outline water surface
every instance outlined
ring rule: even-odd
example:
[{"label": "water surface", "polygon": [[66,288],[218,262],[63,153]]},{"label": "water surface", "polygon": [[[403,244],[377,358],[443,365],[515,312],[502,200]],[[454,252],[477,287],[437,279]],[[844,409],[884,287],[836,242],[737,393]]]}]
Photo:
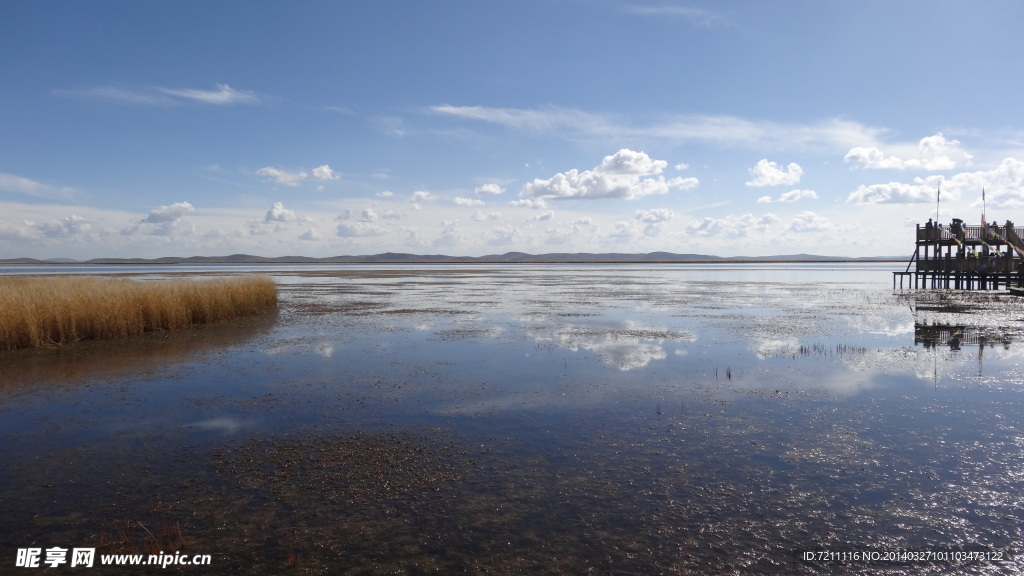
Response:
[{"label": "water surface", "polygon": [[[1021,548],[1021,490],[1024,486],[1024,375],[1019,352],[1024,305],[998,292],[891,291],[891,265],[864,264],[716,265],[335,266],[199,267],[186,275],[271,274],[281,287],[277,316],[136,339],[0,354],[0,456],[8,465],[0,475],[3,555],[29,545],[145,550],[150,537],[163,547],[214,554],[214,568],[239,572],[350,573],[805,573],[863,572],[864,566],[796,564],[794,550],[813,548]],[[957,564],[890,567],[886,573],[1017,573],[1016,563]],[[170,266],[76,269],[78,273],[131,275],[144,281],[178,274]]]}]

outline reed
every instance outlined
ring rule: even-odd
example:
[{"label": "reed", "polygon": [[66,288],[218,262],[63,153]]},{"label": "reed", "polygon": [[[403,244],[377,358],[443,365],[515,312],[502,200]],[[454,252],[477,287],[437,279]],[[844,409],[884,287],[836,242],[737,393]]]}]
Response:
[{"label": "reed", "polygon": [[60,345],[83,340],[119,338],[155,331],[180,329],[200,324],[261,314],[277,308],[277,291],[273,280],[264,276],[225,279],[136,281],[127,279],[105,279],[75,276],[53,276],[49,277],[0,277],[0,350]]}]

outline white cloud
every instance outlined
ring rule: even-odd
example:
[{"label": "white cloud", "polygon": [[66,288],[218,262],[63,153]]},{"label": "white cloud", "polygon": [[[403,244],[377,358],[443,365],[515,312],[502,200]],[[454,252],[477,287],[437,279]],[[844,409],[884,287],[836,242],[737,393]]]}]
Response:
[{"label": "white cloud", "polygon": [[430,201],[434,199],[434,196],[430,192],[421,190],[419,191],[414,191],[411,196],[409,200],[412,203],[417,203],[425,201]]},{"label": "white cloud", "polygon": [[340,175],[339,175],[329,167],[329,165],[324,164],[312,170],[312,176],[317,179],[322,180],[336,180],[340,179]]},{"label": "white cloud", "polygon": [[87,234],[92,230],[92,224],[84,218],[74,214],[69,217],[57,220],[53,220],[33,225],[35,229],[45,236],[55,238]]},{"label": "white cloud", "polygon": [[664,116],[645,126],[623,123],[620,118],[572,109],[550,107],[539,109],[493,108],[478,106],[443,106],[433,106],[431,110],[439,114],[491,123],[514,129],[576,141],[617,143],[662,141],[673,144],[697,142],[762,149],[768,147],[775,149],[796,149],[817,148],[829,151],[848,150],[865,142],[874,142],[885,130],[866,126],[838,118],[826,120],[815,124],[784,124],[762,121],[753,121],[733,116],[687,115]]},{"label": "white cloud", "polygon": [[534,209],[546,209],[547,207],[546,202],[542,199],[533,199],[525,198],[520,200],[516,200],[508,202],[508,206],[513,207],[518,207]]},{"label": "white cloud", "polygon": [[377,193],[376,194],[377,197],[385,198],[389,198],[394,196],[394,193],[388,190],[384,190]]},{"label": "white cloud", "polygon": [[803,174],[803,170],[797,163],[791,163],[784,169],[779,165],[774,162],[770,162],[766,159],[762,159],[752,168],[749,171],[752,177],[751,181],[746,182],[747,186],[761,187],[765,186],[788,185],[792,185],[798,183]]},{"label": "white cloud", "polygon": [[641,210],[636,211],[635,219],[640,222],[648,224],[656,224],[671,221],[675,216],[674,211],[670,209],[658,208],[659,209]]},{"label": "white cloud", "polygon": [[276,182],[280,184],[293,187],[298,185],[310,175],[304,172],[291,173],[272,167],[264,167],[256,171],[257,175],[272,179]]},{"label": "white cloud", "polygon": [[494,246],[508,245],[516,242],[523,236],[518,228],[513,226],[499,226],[493,228],[487,232],[487,244]]},{"label": "white cloud", "polygon": [[972,155],[963,150],[957,140],[947,140],[941,132],[935,135],[923,138],[917,144],[916,149],[912,149],[908,146],[896,146],[898,155],[888,155],[877,147],[854,147],[846,154],[844,161],[853,164],[853,168],[870,169],[922,169],[931,171],[942,170],[951,170],[971,163]]},{"label": "white cloud", "polygon": [[785,193],[781,194],[777,201],[785,203],[795,202],[801,199],[818,199],[818,196],[814,190],[804,190],[796,189]]},{"label": "white cloud", "polygon": [[818,233],[827,233],[836,230],[836,225],[827,218],[810,211],[805,211],[793,217],[787,229],[788,231],[796,233],[807,233],[811,232]]},{"label": "white cloud", "polygon": [[520,194],[525,197],[561,199],[606,198],[633,199],[652,194],[666,194],[671,188],[688,189],[697,186],[700,182],[695,178],[674,178],[666,181],[660,174],[668,164],[664,161],[651,159],[646,153],[623,149],[615,154],[604,158],[599,166],[581,173],[575,169],[557,174],[548,180],[538,179],[525,185]]},{"label": "white cloud", "polygon": [[444,221],[441,223],[442,231],[440,236],[434,240],[433,245],[437,246],[452,247],[459,245],[465,237],[459,225],[458,219],[453,221]]},{"label": "white cloud", "polygon": [[484,202],[478,199],[470,198],[456,197],[453,202],[458,205],[469,206],[480,206],[484,205]]},{"label": "white cloud", "polygon": [[495,195],[504,193],[505,189],[497,184],[492,183],[488,183],[478,187],[473,191],[478,195]]},{"label": "white cloud", "polygon": [[65,198],[74,194],[74,190],[68,187],[58,188],[40,183],[30,179],[12,174],[0,173],[0,191],[9,192],[46,198]]},{"label": "white cloud", "polygon": [[[816,192],[812,190],[805,190],[795,189],[782,194],[774,201],[781,203],[791,203],[803,199],[818,199],[818,196]],[[763,196],[757,199],[757,203],[769,203],[774,202],[770,196]]]},{"label": "white cloud", "polygon": [[[862,185],[849,195],[847,202],[865,204],[900,203],[921,203],[936,202],[937,188],[935,183],[925,181],[919,178],[911,184],[896,182],[890,182],[885,184]],[[959,199],[959,193],[946,189],[941,194],[947,199],[954,200]]]},{"label": "white cloud", "polygon": [[625,5],[622,10],[631,14],[645,16],[653,16],[659,18],[680,18],[700,27],[710,27],[726,25],[727,21],[721,13],[707,9],[673,5]]},{"label": "white cloud", "polygon": [[622,221],[618,221],[613,224],[611,232],[608,235],[611,240],[620,243],[627,243],[633,240],[635,234],[633,226],[630,222]]},{"label": "white cloud", "polygon": [[225,84],[216,84],[216,90],[182,89],[159,87],[132,88],[110,87],[99,87],[80,89],[55,91],[56,95],[104,100],[125,104],[168,107],[192,103],[216,105],[243,104],[258,104],[263,100],[253,92],[236,90]]},{"label": "white cloud", "polygon": [[186,215],[195,211],[194,207],[189,202],[181,202],[161,207],[151,210],[147,216],[139,221],[142,223],[156,223],[160,224],[177,222]]},{"label": "white cloud", "polygon": [[320,233],[314,228],[309,227],[306,232],[298,237],[300,240],[311,241],[317,241],[321,239]]},{"label": "white cloud", "polygon": [[501,218],[501,214],[498,212],[491,212],[486,214],[479,210],[476,210],[471,217],[471,220],[480,222],[488,220],[497,220]]},{"label": "white cloud", "polygon": [[295,219],[295,212],[284,208],[283,203],[279,202],[275,202],[265,215],[264,222],[287,222]]},{"label": "white cloud", "polygon": [[674,211],[670,209],[658,208],[659,209],[641,210],[637,210],[635,216],[636,221],[644,225],[643,232],[644,236],[653,237],[658,236],[661,232],[662,224],[670,221],[674,219],[675,215]]},{"label": "white cloud", "polygon": [[157,90],[165,94],[179,98],[207,104],[221,105],[232,104],[254,104],[259,102],[259,98],[250,92],[236,90],[225,84],[216,84],[217,90],[209,91],[193,89],[178,89],[158,88]]},{"label": "white cloud", "polygon": [[[326,164],[313,169],[311,174],[303,171],[297,172],[290,172],[272,167],[265,167],[256,171],[256,174],[265,178],[270,179],[279,184],[292,187],[297,186],[310,177],[323,181],[337,180],[341,177]],[[319,186],[316,190],[324,190],[323,186]]]},{"label": "white cloud", "polygon": [[667,165],[667,161],[651,159],[645,152],[637,152],[627,149],[621,149],[613,155],[605,157],[599,167],[594,169],[603,173],[644,176],[660,174]]},{"label": "white cloud", "polygon": [[343,238],[366,237],[379,236],[387,233],[386,229],[368,222],[343,222],[339,224],[336,229],[336,235]]},{"label": "white cloud", "polygon": [[551,220],[554,216],[554,211],[549,210],[539,214],[533,215],[526,220],[531,221],[542,221]]},{"label": "white cloud", "polygon": [[712,236],[719,236],[728,238],[745,237],[753,233],[764,234],[770,230],[771,225],[780,222],[780,218],[771,212],[758,216],[748,213],[738,216],[731,216],[721,219],[717,219],[708,217],[701,220],[691,222],[687,228],[688,234],[707,237]]},{"label": "white cloud", "polygon": [[0,240],[13,241],[18,242],[26,240],[35,240],[38,236],[37,231],[33,229],[34,223],[30,221],[24,221],[20,224],[10,224],[0,219]]},{"label": "white cloud", "polygon": [[941,201],[956,201],[963,197],[974,198],[970,206],[981,206],[981,190],[986,189],[987,206],[997,208],[1024,208],[1024,161],[1016,158],[1006,158],[997,166],[989,170],[959,173],[947,178],[937,175],[926,178],[914,178],[911,183],[891,182],[885,184],[863,185],[849,195],[847,202],[869,204],[896,203],[935,203],[937,190],[941,188]]}]

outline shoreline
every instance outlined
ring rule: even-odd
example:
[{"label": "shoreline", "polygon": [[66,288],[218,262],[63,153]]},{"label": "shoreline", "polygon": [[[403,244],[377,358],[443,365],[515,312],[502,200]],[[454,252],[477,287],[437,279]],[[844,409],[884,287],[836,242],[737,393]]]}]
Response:
[{"label": "shoreline", "polygon": [[478,265],[529,265],[533,264],[566,265],[632,264],[636,265],[657,264],[789,264],[816,264],[906,263],[904,259],[892,259],[886,258],[838,259],[802,259],[798,260],[780,259],[707,260],[541,260],[515,261],[491,260],[457,261],[436,260],[410,261],[382,260],[348,261],[326,261],[278,260],[267,262],[244,262],[223,260],[194,262],[186,259],[171,262],[163,261],[96,261],[74,262],[32,262],[0,261],[0,265],[21,266],[92,266],[96,265],[155,266],[198,265],[292,265],[296,264],[317,265],[393,265],[397,264],[412,265]]}]

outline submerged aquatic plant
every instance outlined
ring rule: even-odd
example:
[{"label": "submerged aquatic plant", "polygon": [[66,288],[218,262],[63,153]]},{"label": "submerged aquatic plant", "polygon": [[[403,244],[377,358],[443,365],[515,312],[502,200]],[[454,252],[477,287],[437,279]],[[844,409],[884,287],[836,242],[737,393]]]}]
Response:
[{"label": "submerged aquatic plant", "polygon": [[209,280],[183,280],[137,281],[126,279],[106,279],[70,276],[0,278],[0,350],[8,350],[65,344],[83,340],[119,338],[155,331],[179,329],[201,324],[260,314],[277,308],[277,290],[274,281],[264,276]]}]

